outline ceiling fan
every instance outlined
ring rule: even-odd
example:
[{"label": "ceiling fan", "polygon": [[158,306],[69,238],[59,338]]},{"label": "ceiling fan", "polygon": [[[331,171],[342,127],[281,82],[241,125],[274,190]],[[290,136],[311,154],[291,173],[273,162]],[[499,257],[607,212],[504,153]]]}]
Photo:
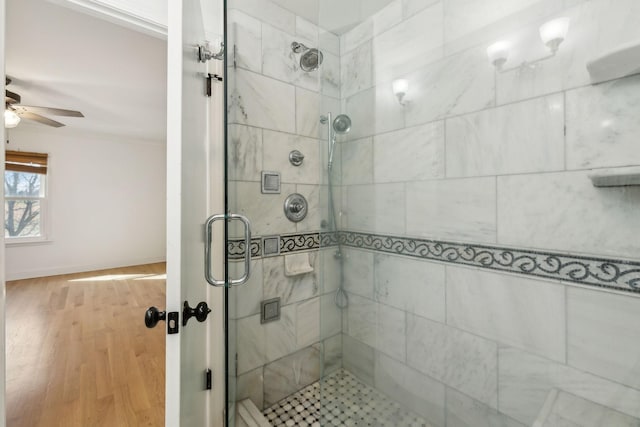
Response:
[{"label": "ceiling fan", "polygon": [[[12,128],[17,126],[22,118],[32,120],[42,124],[54,127],[63,127],[65,124],[48,118],[40,114],[48,114],[56,116],[79,117],[85,117],[82,113],[78,111],[55,108],[31,106],[21,104],[21,98],[19,94],[6,90],[5,99],[5,106],[4,119],[6,128]],[[7,86],[11,83],[11,78],[6,77],[5,81]]]}]

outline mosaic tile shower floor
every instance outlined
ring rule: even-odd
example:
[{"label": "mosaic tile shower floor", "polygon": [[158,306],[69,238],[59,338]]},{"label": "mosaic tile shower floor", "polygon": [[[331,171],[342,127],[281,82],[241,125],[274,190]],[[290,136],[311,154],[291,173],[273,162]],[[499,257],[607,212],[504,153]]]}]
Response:
[{"label": "mosaic tile shower floor", "polygon": [[319,381],[312,384],[266,409],[263,413],[272,426],[277,427],[363,426],[380,427],[431,427],[426,421],[417,415],[406,410],[383,394],[362,383],[347,371],[340,370]]}]

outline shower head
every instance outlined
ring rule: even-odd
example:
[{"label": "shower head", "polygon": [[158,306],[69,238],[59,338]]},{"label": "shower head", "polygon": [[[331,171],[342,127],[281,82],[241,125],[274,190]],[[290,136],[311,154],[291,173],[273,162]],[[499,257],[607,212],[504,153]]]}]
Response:
[{"label": "shower head", "polygon": [[323,61],[323,56],[322,52],[315,48],[311,48],[302,55],[300,59],[300,68],[306,72],[314,71],[317,70]]},{"label": "shower head", "polygon": [[346,134],[350,131],[352,123],[350,117],[345,114],[340,114],[334,119],[332,124],[334,131],[338,134]]},{"label": "shower head", "polygon": [[323,55],[321,51],[315,48],[309,48],[303,44],[298,42],[293,41],[291,45],[292,51],[298,54],[302,54],[300,58],[300,66],[303,71],[308,72],[317,70],[323,61]]}]

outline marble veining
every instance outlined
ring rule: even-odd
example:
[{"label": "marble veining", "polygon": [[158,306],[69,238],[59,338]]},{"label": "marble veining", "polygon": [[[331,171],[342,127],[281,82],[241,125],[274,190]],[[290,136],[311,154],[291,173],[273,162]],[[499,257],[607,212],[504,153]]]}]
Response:
[{"label": "marble veining", "polygon": [[246,70],[238,69],[229,75],[229,86],[228,109],[230,123],[236,123],[243,124],[290,133],[295,133],[295,93],[294,86]]},{"label": "marble veining", "polygon": [[[404,311],[444,323],[445,319],[445,266],[404,257],[383,254],[374,254],[374,296],[377,301]],[[349,250],[353,253],[371,254],[364,251]]]},{"label": "marble veining", "polygon": [[264,402],[265,406],[270,406],[285,397],[295,392],[316,381],[320,378],[321,360],[321,354],[320,345],[315,345],[306,348],[267,365],[264,367]]},{"label": "marble veining", "polygon": [[443,384],[424,374],[384,354],[377,352],[375,356],[375,386],[384,393],[402,402],[404,406],[420,415],[435,426],[445,426],[445,392],[446,388]]},{"label": "marble veining", "polygon": [[235,60],[235,66],[258,72],[262,72],[262,54],[261,50],[262,42],[262,25],[259,20],[237,10],[230,10],[228,14],[229,25],[228,42],[231,46],[235,46],[235,53],[233,59],[229,65],[232,66]]},{"label": "marble veining", "polygon": [[[375,82],[380,84],[389,82],[394,79],[426,66],[441,59],[443,55],[443,12],[442,3],[438,2],[431,6],[420,11],[384,32],[376,36],[373,43],[373,65]],[[396,14],[400,16],[400,2],[395,2]]]},{"label": "marble veining", "polygon": [[306,72],[300,68],[299,59],[300,54],[294,53],[291,48],[291,42],[296,41],[304,44],[309,47],[314,46],[313,42],[296,36],[296,38],[290,34],[279,30],[268,25],[263,24],[262,31],[262,64],[263,74],[285,82],[311,90],[318,91],[320,81],[318,71]]},{"label": "marble veining", "polygon": [[446,123],[447,147],[447,177],[461,177],[495,175],[518,173],[555,171],[564,169],[564,116],[565,112],[563,94],[557,94],[546,97],[448,119]]},{"label": "marble veining", "polygon": [[[640,187],[614,188],[594,188],[586,171],[541,174],[502,176],[498,177],[498,242],[502,245],[523,246],[578,253],[589,253],[640,259],[640,240],[629,237],[640,234],[640,218],[638,214],[638,202],[640,198]],[[617,274],[613,269],[605,268],[600,274],[604,277]]]},{"label": "marble veining", "polygon": [[372,44],[368,42],[361,45],[354,50],[341,56],[341,97],[346,98],[356,93],[369,88],[372,86]]},{"label": "marble veining", "polygon": [[606,378],[613,379],[621,383],[640,390],[640,327],[636,319],[640,309],[640,299],[622,295],[604,294],[591,290],[570,288],[567,295],[568,339],[568,361],[570,365]]},{"label": "marble veining", "polygon": [[385,233],[403,233],[405,228],[404,201],[404,184],[398,183],[388,183],[386,184],[347,186],[347,202],[345,212],[347,227],[354,229],[373,230]]},{"label": "marble veining", "polygon": [[375,136],[373,141],[373,167],[375,183],[414,181],[430,179],[444,176],[444,122],[436,122],[430,124],[408,128]]},{"label": "marble veining", "polygon": [[446,413],[447,427],[525,427],[525,425],[512,419],[493,408],[447,386],[446,397]]},{"label": "marble veining", "polygon": [[567,92],[567,165],[569,169],[623,166],[640,164],[640,153],[637,136],[640,131],[640,119],[636,113],[640,107],[640,76],[631,77]]},{"label": "marble veining", "polygon": [[[445,239],[455,239],[496,243],[496,189],[494,177],[481,177],[455,180],[437,180],[410,182],[406,184],[406,232],[410,235],[426,236]],[[398,216],[403,214],[397,211],[403,206],[396,204],[393,208]]]},{"label": "marble veining", "polygon": [[266,2],[262,0],[231,0],[229,7],[232,9],[237,9],[242,11],[247,14],[259,19],[264,22],[290,34],[295,34],[296,22],[295,15],[271,1]]},{"label": "marble veining", "polygon": [[343,185],[364,184],[373,184],[373,144],[371,138],[364,138],[347,142],[341,145],[342,176],[341,179]]},{"label": "marble veining", "polygon": [[[640,425],[640,419],[632,417],[591,401],[563,391],[559,391],[554,389],[549,394],[543,410],[536,421],[535,427],[598,427],[605,426],[628,427],[636,427]],[[543,413],[546,408],[547,412]]]},{"label": "marble veining", "polygon": [[[264,170],[275,171],[280,171],[282,183],[299,184],[320,184],[321,173],[319,168],[320,146],[317,139],[309,138],[301,136],[265,130],[263,132],[263,154],[262,154]],[[300,166],[292,166],[289,160],[289,153],[294,150],[298,150],[306,157]],[[313,222],[306,219],[305,223]],[[309,209],[309,215],[314,209]]]},{"label": "marble veining", "polygon": [[317,252],[311,252],[309,255],[311,264],[314,268],[313,272],[290,277],[284,275],[284,256],[268,258],[263,258],[264,292],[264,299],[280,297],[283,305],[301,301],[315,296],[319,294],[318,276],[318,259]]},{"label": "marble veining", "polygon": [[260,181],[263,168],[262,155],[262,148],[263,142],[261,129],[242,125],[228,125],[229,150],[230,154],[228,161],[228,176],[230,180],[251,181]]},{"label": "marble veining", "polygon": [[[552,60],[543,62],[532,68],[526,67],[515,71],[497,75],[498,84],[498,103],[501,104],[575,88],[590,84],[590,78],[585,66],[586,62],[601,54],[640,37],[640,29],[635,23],[635,18],[640,12],[640,4],[633,0],[621,0],[614,3],[608,0],[566,2],[566,6],[562,7],[562,2],[554,1],[545,8],[537,8],[547,13],[539,18],[555,13],[571,18],[571,36],[566,39],[557,56]],[[523,26],[523,20],[531,15],[519,18],[520,25],[513,25],[519,30],[500,34],[519,41],[519,48],[513,52],[512,65],[528,60],[540,57],[546,53],[540,42],[537,31],[540,21],[530,20]]]},{"label": "marble veining", "polygon": [[493,408],[497,408],[498,402],[498,394],[497,375],[498,371],[497,346],[495,342],[483,339],[449,326],[413,315],[407,315],[407,364],[421,372],[469,395]]},{"label": "marble veining", "polygon": [[495,101],[495,91],[494,70],[487,61],[485,48],[468,50],[461,53],[446,57],[439,61],[421,68],[405,76],[411,83],[411,89],[407,99],[410,103],[405,110],[405,126],[412,126],[425,123],[451,116],[477,111],[493,106]]},{"label": "marble veining", "polygon": [[525,8],[537,2],[539,0],[487,0],[480,2],[473,0],[449,0],[444,2],[445,4],[444,14],[446,33],[446,41],[451,41],[460,38],[465,35],[500,20]]},{"label": "marble veining", "polygon": [[500,367],[499,376],[499,410],[517,420],[530,426],[538,415],[545,402],[550,391],[554,389],[559,389],[610,408],[636,418],[640,417],[640,391],[625,386],[562,364],[557,363],[514,348],[499,348]]},{"label": "marble veining", "polygon": [[562,362],[566,362],[565,313],[565,288],[557,284],[521,277],[515,277],[498,273],[451,266],[447,266],[447,324],[466,330],[501,343],[505,343]]}]

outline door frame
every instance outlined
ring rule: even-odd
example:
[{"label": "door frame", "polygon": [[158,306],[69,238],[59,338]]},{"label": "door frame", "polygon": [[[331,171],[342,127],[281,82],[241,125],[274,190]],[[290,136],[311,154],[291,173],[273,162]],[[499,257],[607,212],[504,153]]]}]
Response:
[{"label": "door frame", "polygon": [[[5,354],[6,344],[5,321],[5,297],[6,293],[5,280],[5,250],[4,231],[0,235],[0,282],[1,286],[0,293],[0,342],[2,345],[2,351],[0,351],[0,385],[2,388],[0,392],[0,427],[5,427],[6,423],[6,409],[5,405],[6,383],[6,371]],[[5,71],[5,52],[6,12],[6,4],[5,0],[0,0],[0,26],[3,30],[0,33],[0,70]],[[5,150],[3,149],[0,154],[0,172],[4,178],[5,166]],[[6,139],[4,122],[0,132],[2,138],[3,146]],[[0,201],[4,207],[4,184],[0,191]],[[5,81],[3,78],[0,87],[4,93],[5,90]]]},{"label": "door frame", "polygon": [[[214,372],[213,391],[210,395],[210,412],[208,417],[212,426],[224,426],[225,388],[224,307],[224,289],[208,288],[207,293],[212,312],[208,325],[212,338],[207,348],[208,358]],[[224,212],[224,142],[223,103],[220,98],[224,98],[224,89],[219,89],[209,105],[210,109],[208,113],[212,123],[220,125],[208,129],[213,142],[209,160],[211,175],[209,179],[212,209],[218,212]],[[0,427],[6,427],[6,375],[5,352],[6,345],[5,314],[5,250],[4,233],[0,233],[0,311],[0,341],[3,351],[0,352]],[[180,371],[172,372],[168,369],[170,364],[179,363],[179,351],[166,351],[166,359],[165,426],[172,427],[179,425],[180,417],[179,403],[170,402],[169,389],[177,384],[179,390]],[[176,180],[169,180],[169,172],[174,170],[167,159],[167,200],[170,192],[180,191],[179,185],[175,186]],[[5,32],[3,29],[0,33],[0,69],[5,71]],[[6,0],[0,0],[0,20],[1,28],[6,29]],[[169,115],[167,118],[168,131],[167,138],[167,156],[175,155],[175,147],[169,143],[169,131],[176,132],[170,125]],[[167,223],[177,219],[167,203]],[[0,173],[4,174],[4,150],[0,150]],[[4,186],[0,191],[0,202],[4,205]],[[179,336],[167,335],[167,344],[171,340],[178,340]],[[167,307],[167,311],[181,311],[181,307]],[[3,142],[5,139],[5,130],[3,125],[0,130]],[[177,96],[167,91],[167,101],[169,105],[170,96]],[[167,285],[166,292],[176,292]],[[5,84],[3,79],[0,87],[4,92]],[[223,264],[218,261],[215,267],[219,269]],[[139,22],[129,21],[130,26]],[[168,66],[171,67],[171,62],[168,56]],[[216,247],[225,247],[223,238],[222,245]],[[172,75],[168,68],[168,78]],[[169,277],[169,265],[166,273]],[[179,3],[171,1],[167,4]]]}]

